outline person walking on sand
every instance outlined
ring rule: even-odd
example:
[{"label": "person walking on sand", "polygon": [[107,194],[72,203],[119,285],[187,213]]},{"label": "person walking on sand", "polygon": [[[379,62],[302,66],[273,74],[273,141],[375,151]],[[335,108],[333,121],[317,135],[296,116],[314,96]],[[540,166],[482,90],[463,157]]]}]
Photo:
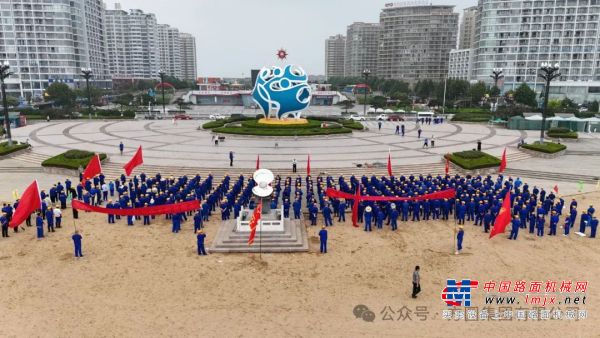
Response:
[{"label": "person walking on sand", "polygon": [[416,266],[414,271],[413,272],[412,277],[413,289],[412,294],[412,298],[417,298],[417,294],[420,293],[421,289],[420,284],[420,276],[419,272],[420,270],[420,266]]}]

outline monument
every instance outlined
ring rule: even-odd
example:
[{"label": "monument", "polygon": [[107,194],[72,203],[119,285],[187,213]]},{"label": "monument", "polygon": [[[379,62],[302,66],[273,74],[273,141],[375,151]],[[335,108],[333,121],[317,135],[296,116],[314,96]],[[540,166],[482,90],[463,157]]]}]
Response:
[{"label": "monument", "polygon": [[[258,203],[262,203],[262,208],[261,219],[257,228],[257,232],[280,232],[284,230],[284,215],[282,206],[276,209],[270,209],[273,191],[271,184],[274,179],[273,173],[267,169],[259,169],[254,173],[253,178],[256,185],[252,189],[253,194]],[[242,208],[240,214],[236,220],[236,232],[249,232],[250,228],[249,223],[253,210],[244,208]]]}]

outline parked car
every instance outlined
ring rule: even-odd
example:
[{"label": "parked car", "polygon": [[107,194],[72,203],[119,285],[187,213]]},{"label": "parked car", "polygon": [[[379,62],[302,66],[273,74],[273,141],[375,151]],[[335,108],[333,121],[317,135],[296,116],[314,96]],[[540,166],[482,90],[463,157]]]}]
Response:
[{"label": "parked car", "polygon": [[209,117],[209,119],[214,120],[221,120],[226,118],[225,116],[218,114],[211,114]]},{"label": "parked car", "polygon": [[389,121],[404,121],[404,118],[399,115],[390,115],[389,117]]},{"label": "parked car", "polygon": [[366,121],[366,118],[364,116],[352,115],[348,118],[355,121]]},{"label": "parked car", "polygon": [[376,119],[379,121],[387,121],[389,120],[389,116],[385,114],[382,114],[378,115]]},{"label": "parked car", "polygon": [[177,120],[192,120],[192,117],[186,114],[178,114],[174,116],[174,119]]}]

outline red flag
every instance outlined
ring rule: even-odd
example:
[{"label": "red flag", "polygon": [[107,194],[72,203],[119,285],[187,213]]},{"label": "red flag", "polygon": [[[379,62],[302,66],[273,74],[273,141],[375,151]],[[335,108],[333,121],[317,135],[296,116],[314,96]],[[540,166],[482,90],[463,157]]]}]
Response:
[{"label": "red flag", "polygon": [[502,206],[498,215],[495,220],[493,227],[490,233],[490,238],[494,237],[494,236],[499,234],[504,233],[506,226],[510,223],[512,218],[511,215],[511,204],[510,191],[507,192],[504,198]]},{"label": "red flag", "polygon": [[125,171],[127,176],[130,176],[133,170],[137,167],[143,164],[143,160],[142,147],[141,144],[135,154],[129,162],[122,167],[126,170]]},{"label": "red flag", "polygon": [[77,210],[116,215],[125,216],[147,216],[169,214],[174,214],[184,212],[197,210],[200,208],[200,204],[198,200],[194,199],[194,200],[172,204],[165,204],[146,207],[118,209],[113,209],[95,206],[90,205],[78,200],[72,200],[72,208]]},{"label": "red flag", "polygon": [[248,245],[252,245],[254,241],[257,226],[259,221],[261,217],[262,209],[262,203],[259,202],[255,209],[254,210],[253,214],[249,223],[250,229],[250,233],[248,241]]},{"label": "red flag", "polygon": [[393,176],[391,160],[391,153],[392,152],[388,151],[388,161],[387,166],[388,176]]},{"label": "red flag", "polygon": [[310,164],[310,154],[308,154],[307,166],[306,171],[307,169],[307,176],[308,176],[312,175],[310,173],[311,169]]},{"label": "red flag", "polygon": [[450,159],[446,158],[445,169],[445,173],[446,175],[449,173],[450,163],[449,165],[449,160]]},{"label": "red flag", "polygon": [[41,199],[37,180],[36,180],[28,186],[24,192],[19,202],[16,210],[9,224],[10,227],[15,228],[28,218],[31,214],[37,210],[41,209]]},{"label": "red flag", "polygon": [[259,170],[260,168],[260,157],[261,156],[257,155],[256,166],[256,170]]},{"label": "red flag", "polygon": [[353,203],[352,210],[352,222],[354,227],[358,227],[358,205],[361,200],[361,197],[360,184],[358,184]]},{"label": "red flag", "polygon": [[507,165],[506,154],[506,148],[505,148],[503,153],[499,169],[499,173],[501,173],[505,170]]},{"label": "red flag", "polygon": [[555,185],[553,189],[555,193],[558,193],[559,191],[558,185]]},{"label": "red flag", "polygon": [[95,153],[86,167],[83,173],[83,177],[82,182],[84,182],[95,177],[97,175],[101,173],[102,171],[99,155]]}]

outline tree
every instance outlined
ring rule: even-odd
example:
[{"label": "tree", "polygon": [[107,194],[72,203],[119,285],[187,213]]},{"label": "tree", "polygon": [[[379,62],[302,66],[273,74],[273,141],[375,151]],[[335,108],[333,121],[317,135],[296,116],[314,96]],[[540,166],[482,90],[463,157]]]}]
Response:
[{"label": "tree", "polygon": [[127,106],[132,105],[134,100],[134,96],[133,95],[129,93],[125,93],[116,97],[113,101],[113,103],[118,104],[123,106]]},{"label": "tree", "polygon": [[589,106],[589,111],[594,113],[598,113],[599,111],[599,103],[596,99],[595,101],[591,102]]},{"label": "tree", "polygon": [[499,95],[500,93],[500,89],[496,86],[495,85],[491,87],[489,92],[490,96],[495,97]]},{"label": "tree", "polygon": [[67,84],[55,82],[49,86],[46,90],[46,95],[50,100],[54,101],[55,105],[66,107],[72,107],[74,102],[75,102],[76,96],[75,94]]},{"label": "tree", "polygon": [[527,84],[523,83],[514,91],[514,100],[519,103],[526,105],[530,107],[537,107],[538,105],[536,97],[536,94]]},{"label": "tree", "polygon": [[370,103],[374,108],[384,108],[387,104],[387,98],[383,96],[375,96],[371,98]]},{"label": "tree", "polygon": [[472,85],[469,90],[469,95],[473,103],[479,103],[485,95],[487,90],[485,84],[482,82],[476,82],[478,83]]},{"label": "tree", "polygon": [[347,114],[348,112],[348,110],[353,108],[354,106],[354,105],[353,101],[349,100],[342,100],[344,101],[340,101],[338,104]]}]

